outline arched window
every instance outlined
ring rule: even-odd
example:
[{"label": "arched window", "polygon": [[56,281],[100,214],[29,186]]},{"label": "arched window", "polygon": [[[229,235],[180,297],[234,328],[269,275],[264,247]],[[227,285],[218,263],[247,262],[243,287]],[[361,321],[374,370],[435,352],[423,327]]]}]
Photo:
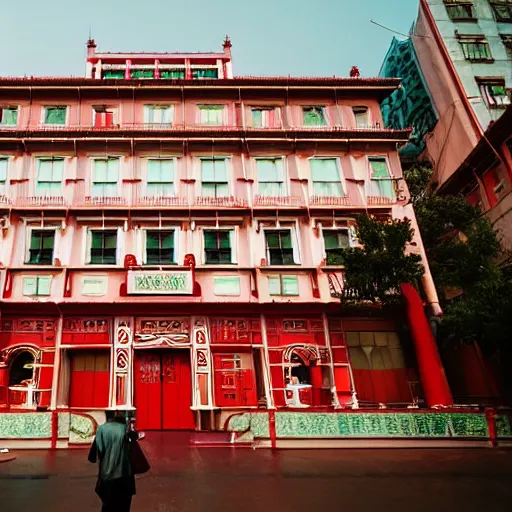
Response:
[{"label": "arched window", "polygon": [[33,365],[35,361],[32,353],[25,350],[17,353],[12,360],[9,366],[9,385],[12,386],[21,384],[28,380],[32,380],[33,378],[34,371],[32,366],[28,367],[26,365]]}]

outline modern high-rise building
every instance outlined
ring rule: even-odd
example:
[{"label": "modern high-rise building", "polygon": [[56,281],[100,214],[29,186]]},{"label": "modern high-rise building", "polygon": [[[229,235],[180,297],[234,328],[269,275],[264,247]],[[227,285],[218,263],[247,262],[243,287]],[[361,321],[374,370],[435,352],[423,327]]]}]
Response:
[{"label": "modern high-rise building", "polygon": [[[341,252],[358,244],[354,229],[357,215],[364,212],[386,219],[415,219],[396,149],[407,142],[411,131],[384,128],[379,104],[401,84],[394,78],[347,78],[233,77],[229,42],[226,38],[223,52],[194,54],[98,53],[94,41],[88,41],[87,78],[0,78],[0,317],[0,409],[41,411],[42,417],[19,416],[16,424],[24,433],[40,420],[40,433],[47,430],[45,411],[53,411],[53,438],[62,439],[68,427],[70,441],[87,435],[83,421],[102,422],[107,409],[135,410],[138,429],[223,429],[236,414],[266,410],[324,410],[392,405],[398,408],[421,402],[423,389],[442,383],[441,366],[419,376],[416,368],[436,360],[432,351],[418,350],[393,318],[345,311],[340,300],[345,282]],[[417,228],[412,249],[423,256],[425,299],[438,314],[437,298]]]}]

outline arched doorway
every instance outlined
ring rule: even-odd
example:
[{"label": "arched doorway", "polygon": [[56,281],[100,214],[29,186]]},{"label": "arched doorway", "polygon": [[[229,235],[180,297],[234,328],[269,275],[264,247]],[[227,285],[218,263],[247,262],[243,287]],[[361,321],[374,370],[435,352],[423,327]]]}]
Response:
[{"label": "arched doorway", "polygon": [[16,387],[25,388],[33,383],[34,373],[34,367],[35,359],[34,354],[30,351],[22,348],[11,356],[9,364],[9,381],[10,395],[9,399],[10,405],[19,406],[25,405],[28,400],[28,391],[12,389]]}]

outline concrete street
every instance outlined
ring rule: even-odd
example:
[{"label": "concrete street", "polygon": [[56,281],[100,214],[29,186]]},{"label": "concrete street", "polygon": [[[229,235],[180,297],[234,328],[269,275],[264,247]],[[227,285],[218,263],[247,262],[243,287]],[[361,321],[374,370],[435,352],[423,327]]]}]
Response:
[{"label": "concrete street", "polygon": [[[219,448],[189,448],[180,436],[153,434],[141,443],[153,466],[151,472],[138,478],[137,494],[132,511],[165,512],[226,512],[371,511],[382,510],[438,512],[508,510],[512,501],[512,452],[504,449],[370,450],[302,450],[282,451],[274,454],[266,450]],[[99,510],[99,502],[94,493],[96,467],[86,461],[87,451],[76,449],[52,453],[41,451],[16,451],[17,459],[0,465],[0,511],[5,512],[31,511],[44,512],[82,512]]]}]

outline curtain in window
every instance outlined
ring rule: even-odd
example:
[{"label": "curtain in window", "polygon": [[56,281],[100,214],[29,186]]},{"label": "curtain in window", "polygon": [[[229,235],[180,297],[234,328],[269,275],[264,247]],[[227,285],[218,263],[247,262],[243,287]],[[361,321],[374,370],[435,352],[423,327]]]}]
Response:
[{"label": "curtain in window", "polygon": [[371,173],[370,188],[369,196],[377,196],[386,197],[393,200],[395,197],[393,182],[390,175],[386,159],[384,158],[374,158],[370,160]]},{"label": "curtain in window", "polygon": [[199,107],[200,111],[200,123],[207,125],[219,125],[223,124],[223,117],[224,105],[204,105]]},{"label": "curtain in window", "polygon": [[124,70],[107,70],[103,72],[103,78],[110,79],[124,79],[125,75],[125,74]]},{"label": "curtain in window", "polygon": [[66,121],[66,107],[47,107],[45,111],[45,124],[64,125]]},{"label": "curtain in window", "polygon": [[276,197],[284,195],[284,175],[283,160],[280,158],[276,158],[272,159],[256,159],[258,178],[258,191],[261,196]]},{"label": "curtain in window", "polygon": [[147,194],[154,196],[171,197],[174,193],[174,160],[168,159],[149,159],[147,165],[148,165],[147,176]]},{"label": "curtain in window", "polygon": [[1,109],[0,116],[0,123],[3,125],[17,125],[18,110],[14,108],[3,108],[5,109]]},{"label": "curtain in window", "polygon": [[194,79],[209,78],[214,78],[214,79],[218,78],[218,71],[215,67],[215,69],[193,69],[192,72],[192,78]]},{"label": "curtain in window", "polygon": [[313,184],[313,194],[315,195],[327,197],[340,197],[344,195],[344,193],[340,179],[340,175],[337,160],[333,158],[329,159],[312,158],[310,161]]},{"label": "curtain in window", "polygon": [[165,124],[172,124],[173,118],[173,106],[164,106],[144,105],[144,123]]},{"label": "curtain in window", "polygon": [[325,115],[324,117],[323,107],[303,107],[303,124],[306,126],[317,126],[326,124]]},{"label": "curtain in window", "polygon": [[119,174],[119,159],[115,158],[110,158],[106,159],[100,159],[94,160],[94,166],[92,190],[93,197],[117,197],[119,194],[118,184]]},{"label": "curtain in window", "polygon": [[150,79],[154,78],[154,70],[136,70],[132,69],[131,71],[130,69],[130,74],[131,78],[136,78],[140,79],[145,78]]},{"label": "curtain in window", "polygon": [[36,189],[36,194],[39,195],[53,196],[62,194],[62,184],[64,163],[64,159],[38,159],[38,169]]}]

